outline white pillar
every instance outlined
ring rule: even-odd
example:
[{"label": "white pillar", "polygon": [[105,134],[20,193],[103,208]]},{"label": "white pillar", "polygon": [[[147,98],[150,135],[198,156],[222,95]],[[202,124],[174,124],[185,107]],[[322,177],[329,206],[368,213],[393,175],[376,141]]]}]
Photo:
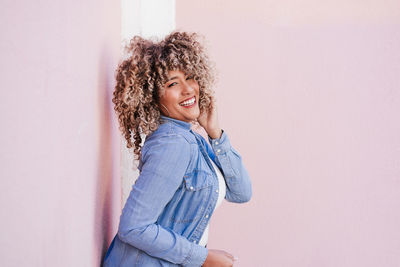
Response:
[{"label": "white pillar", "polygon": [[[124,44],[130,40],[133,36],[138,35],[147,38],[152,37],[161,38],[170,32],[175,29],[175,0],[121,0],[121,28],[122,44]],[[123,207],[134,183],[139,174],[138,170],[135,170],[133,163],[133,153],[130,153],[126,146],[126,142],[123,136],[121,139],[121,156],[122,198],[122,207]],[[120,49],[124,49],[122,45]]]}]

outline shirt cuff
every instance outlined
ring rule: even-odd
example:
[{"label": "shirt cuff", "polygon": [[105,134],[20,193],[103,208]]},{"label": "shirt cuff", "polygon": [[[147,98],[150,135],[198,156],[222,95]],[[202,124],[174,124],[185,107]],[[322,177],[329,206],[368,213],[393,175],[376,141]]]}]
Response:
[{"label": "shirt cuff", "polygon": [[224,154],[228,151],[230,150],[231,146],[229,139],[226,133],[222,129],[222,133],[220,138],[213,139],[209,136],[208,135],[208,139],[214,152],[214,153],[216,156]]},{"label": "shirt cuff", "polygon": [[194,243],[191,243],[191,249],[189,254],[185,260],[182,264],[182,266],[187,267],[195,267],[202,266],[206,259],[208,255],[208,249],[202,246],[198,245]]}]

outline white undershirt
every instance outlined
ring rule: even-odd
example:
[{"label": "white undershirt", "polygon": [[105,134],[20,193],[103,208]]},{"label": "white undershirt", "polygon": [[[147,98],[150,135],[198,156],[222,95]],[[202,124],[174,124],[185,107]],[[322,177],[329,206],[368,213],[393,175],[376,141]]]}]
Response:
[{"label": "white undershirt", "polygon": [[[217,166],[215,164],[211,158],[209,158],[214,168],[218,178],[219,189],[218,190],[218,197],[216,205],[214,211],[220,205],[222,201],[225,197],[226,193],[226,187],[225,180],[221,172]],[[199,242],[199,245],[204,246],[206,245],[208,241],[209,223],[208,223],[202,236]]]}]

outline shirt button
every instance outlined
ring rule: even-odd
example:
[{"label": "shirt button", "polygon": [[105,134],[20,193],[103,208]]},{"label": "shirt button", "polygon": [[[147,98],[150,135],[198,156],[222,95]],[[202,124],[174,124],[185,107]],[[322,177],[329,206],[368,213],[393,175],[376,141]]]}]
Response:
[{"label": "shirt button", "polygon": [[208,214],[204,217],[208,218],[210,216]]},{"label": "shirt button", "polygon": [[218,193],[219,191],[217,188],[216,192]]},{"label": "shirt button", "polygon": [[190,190],[193,190],[194,189],[193,186],[190,186]]},{"label": "shirt button", "polygon": [[220,148],[219,150],[218,148],[217,153],[221,152]]},{"label": "shirt button", "polygon": [[220,142],[216,141],[215,144],[218,145],[219,143]]}]

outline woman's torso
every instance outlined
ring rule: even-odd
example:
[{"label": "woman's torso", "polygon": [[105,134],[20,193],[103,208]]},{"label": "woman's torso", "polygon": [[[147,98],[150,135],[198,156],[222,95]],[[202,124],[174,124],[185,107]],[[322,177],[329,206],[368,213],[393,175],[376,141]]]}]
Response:
[{"label": "woman's torso", "polygon": [[[211,161],[213,157],[212,152],[210,155],[210,148],[204,138],[187,127],[187,124],[171,119],[160,125],[154,133],[147,137],[142,150],[142,155],[151,149],[152,143],[159,138],[164,137],[170,134],[177,134],[182,136],[184,140],[190,144],[191,148],[191,158],[185,174],[182,178],[181,184],[158,218],[157,223],[162,226],[171,230],[183,236],[192,242],[198,244],[207,226],[214,211],[219,195],[219,182]],[[153,257],[138,249],[128,244],[121,241],[117,234],[110,246],[104,266],[177,266],[176,264]],[[140,162],[139,169],[140,171],[143,162]]]}]

